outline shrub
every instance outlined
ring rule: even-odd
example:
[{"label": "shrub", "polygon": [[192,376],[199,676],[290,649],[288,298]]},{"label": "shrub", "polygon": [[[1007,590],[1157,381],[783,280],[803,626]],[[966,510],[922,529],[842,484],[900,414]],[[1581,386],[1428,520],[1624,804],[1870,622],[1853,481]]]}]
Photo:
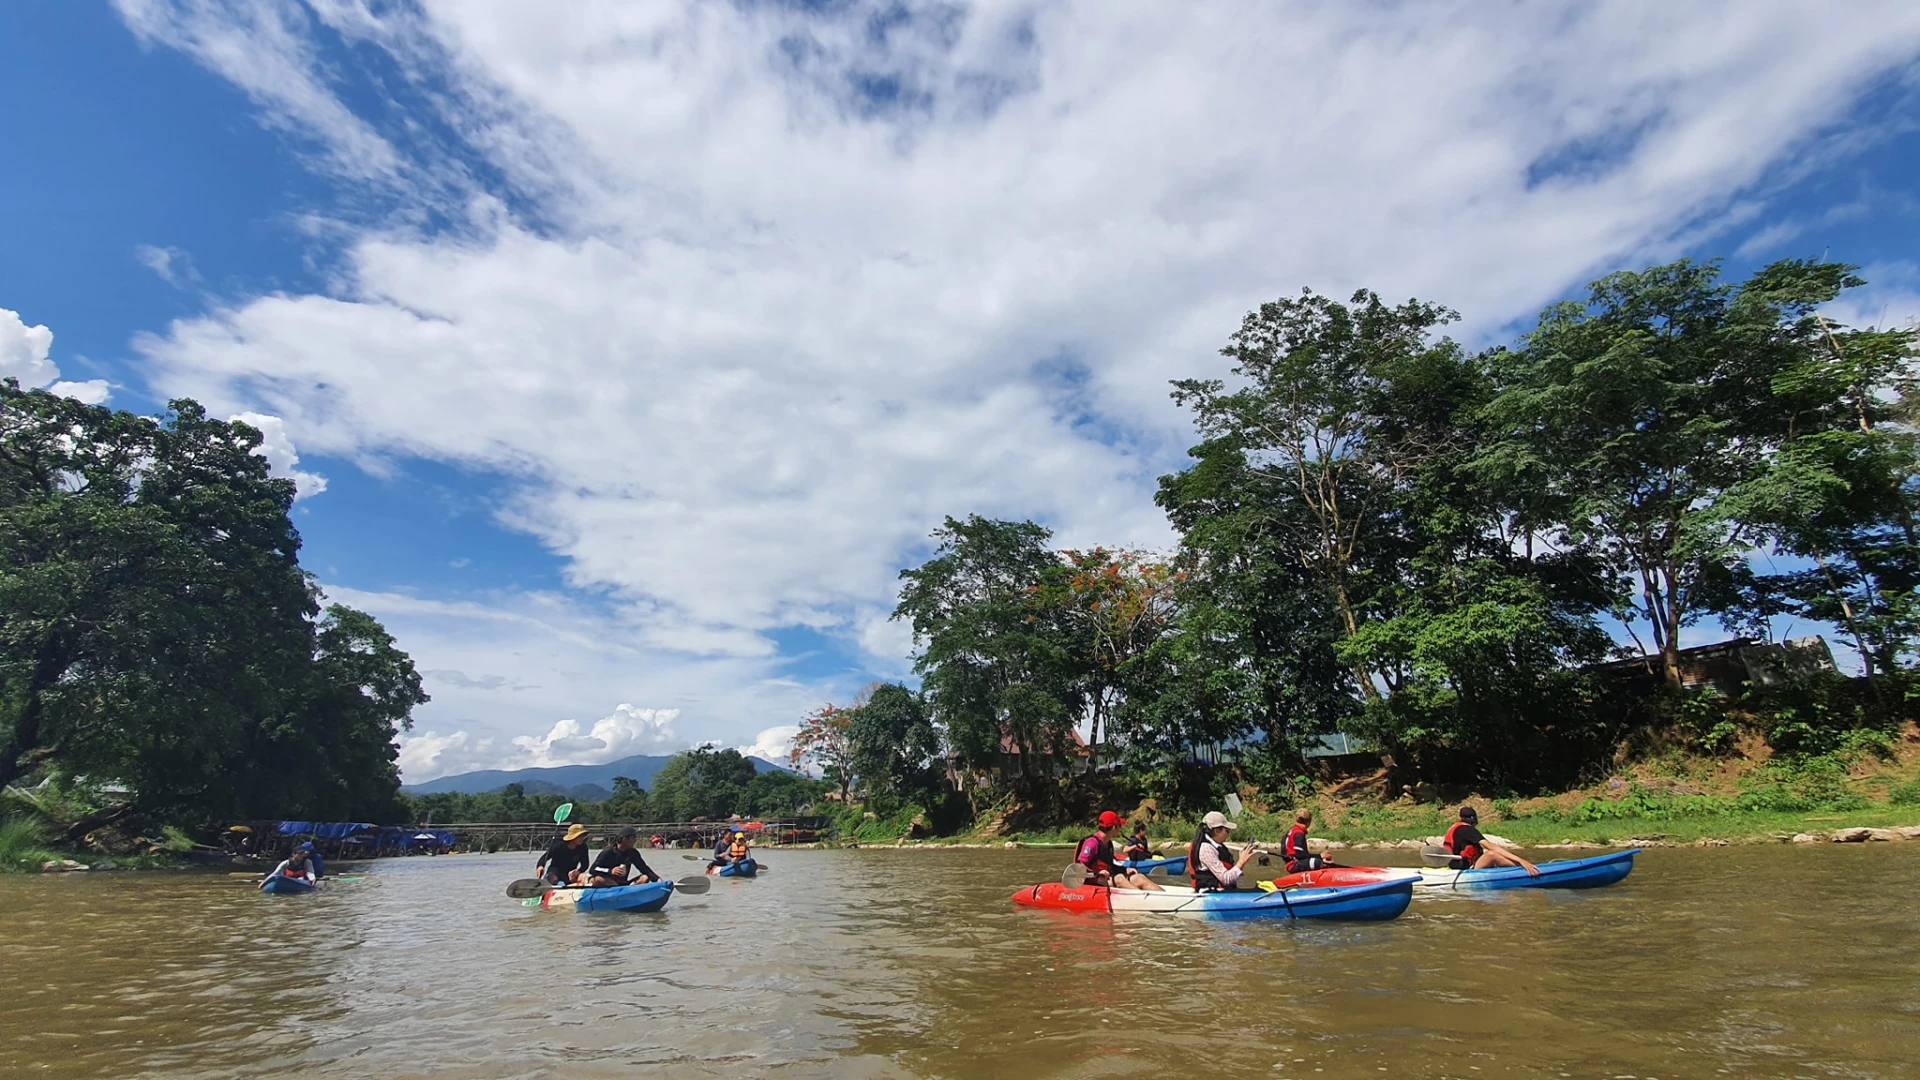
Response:
[{"label": "shrub", "polygon": [[1904,783],[1895,785],[1888,790],[1889,800],[1893,805],[1902,806],[1913,806],[1920,805],[1920,778]]},{"label": "shrub", "polygon": [[47,841],[45,829],[38,820],[25,817],[0,818],[0,872],[28,870],[40,862],[59,856],[43,847]]}]

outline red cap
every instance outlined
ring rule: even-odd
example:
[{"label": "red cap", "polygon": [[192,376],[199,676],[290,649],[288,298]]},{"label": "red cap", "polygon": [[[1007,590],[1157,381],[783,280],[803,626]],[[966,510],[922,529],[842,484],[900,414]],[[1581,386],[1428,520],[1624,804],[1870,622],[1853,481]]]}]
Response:
[{"label": "red cap", "polygon": [[1125,824],[1125,820],[1116,813],[1110,810],[1102,812],[1098,819],[1098,827],[1103,828],[1117,827]]}]

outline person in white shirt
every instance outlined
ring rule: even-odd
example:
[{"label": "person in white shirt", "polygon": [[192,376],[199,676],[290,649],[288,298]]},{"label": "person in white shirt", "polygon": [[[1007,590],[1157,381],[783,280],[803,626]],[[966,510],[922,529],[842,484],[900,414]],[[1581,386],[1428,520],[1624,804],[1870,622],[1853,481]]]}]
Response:
[{"label": "person in white shirt", "polygon": [[1226,843],[1227,834],[1238,825],[1228,820],[1219,811],[1206,814],[1199,834],[1190,846],[1188,863],[1190,877],[1196,890],[1213,891],[1227,891],[1237,888],[1247,864],[1258,853],[1251,843],[1243,847],[1237,860],[1233,860],[1232,854]]}]

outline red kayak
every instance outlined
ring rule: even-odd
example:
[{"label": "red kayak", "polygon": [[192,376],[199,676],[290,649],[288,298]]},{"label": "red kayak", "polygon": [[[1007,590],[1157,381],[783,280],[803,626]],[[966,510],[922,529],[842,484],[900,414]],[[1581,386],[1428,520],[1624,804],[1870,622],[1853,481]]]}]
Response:
[{"label": "red kayak", "polygon": [[1418,872],[1408,868],[1332,866],[1316,870],[1293,874],[1273,879],[1273,887],[1280,889],[1336,887],[1376,883],[1404,878],[1418,878]]}]

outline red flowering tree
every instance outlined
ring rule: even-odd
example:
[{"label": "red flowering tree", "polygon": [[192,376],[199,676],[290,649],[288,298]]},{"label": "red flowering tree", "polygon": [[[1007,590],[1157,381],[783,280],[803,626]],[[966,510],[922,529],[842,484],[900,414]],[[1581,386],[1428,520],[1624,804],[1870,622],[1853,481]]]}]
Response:
[{"label": "red flowering tree", "polygon": [[850,732],[855,709],[843,708],[828,703],[802,720],[799,733],[793,739],[790,761],[797,766],[804,760],[818,767],[826,779],[838,784],[843,805],[847,802],[852,778]]}]

